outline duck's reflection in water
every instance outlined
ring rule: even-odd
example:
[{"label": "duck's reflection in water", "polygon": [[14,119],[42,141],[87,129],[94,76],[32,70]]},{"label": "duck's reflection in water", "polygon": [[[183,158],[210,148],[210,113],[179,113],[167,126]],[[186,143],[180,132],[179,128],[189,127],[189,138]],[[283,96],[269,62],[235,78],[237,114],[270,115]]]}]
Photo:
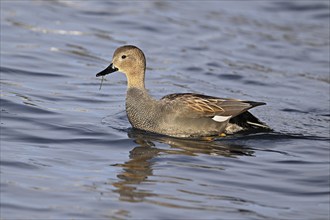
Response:
[{"label": "duck's reflection in water", "polygon": [[155,135],[134,129],[128,132],[128,136],[134,139],[138,146],[130,151],[129,159],[126,163],[115,165],[122,167],[123,171],[118,175],[118,181],[112,184],[117,188],[113,191],[119,194],[121,200],[133,202],[138,202],[143,200],[148,197],[157,195],[147,190],[138,189],[138,185],[145,183],[145,184],[152,183],[148,178],[153,175],[153,166],[156,162],[155,158],[160,154],[175,154],[191,156],[196,156],[199,154],[203,154],[226,157],[249,156],[253,155],[254,151],[246,147],[240,145],[230,144],[226,141],[221,140],[217,141],[202,141],[185,139],[171,138],[171,137]]}]

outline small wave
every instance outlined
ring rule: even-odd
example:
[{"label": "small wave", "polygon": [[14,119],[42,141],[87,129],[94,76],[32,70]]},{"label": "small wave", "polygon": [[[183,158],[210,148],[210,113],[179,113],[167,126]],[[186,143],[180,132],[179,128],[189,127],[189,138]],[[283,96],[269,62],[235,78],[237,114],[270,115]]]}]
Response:
[{"label": "small wave", "polygon": [[36,76],[41,77],[39,76],[46,77],[66,77],[63,75],[58,74],[54,73],[51,73],[31,71],[22,70],[17,68],[12,68],[1,66],[0,67],[0,72],[4,74],[8,74],[20,76],[20,75],[24,76],[28,76],[31,77]]},{"label": "small wave", "polygon": [[229,136],[228,136],[224,139],[228,140],[232,140],[230,139],[237,140],[246,140],[257,139],[262,140],[260,139],[267,140],[288,140],[292,139],[311,140],[320,140],[329,141],[330,139],[326,137],[322,137],[316,136],[306,135],[295,133],[290,133],[272,132],[269,132],[265,133],[245,134],[240,134]]}]

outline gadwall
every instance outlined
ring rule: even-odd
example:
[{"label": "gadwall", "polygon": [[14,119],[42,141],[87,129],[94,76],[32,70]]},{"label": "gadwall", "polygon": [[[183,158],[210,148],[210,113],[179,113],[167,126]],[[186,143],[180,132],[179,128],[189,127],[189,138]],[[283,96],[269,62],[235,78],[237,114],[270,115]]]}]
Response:
[{"label": "gadwall", "polygon": [[234,99],[221,98],[191,93],[186,93],[172,94],[165,96],[158,101],[149,95],[145,87],[145,80],[146,60],[144,54],[138,47],[130,45],[125,45],[115,50],[111,64],[105,69],[97,74],[96,77],[103,76],[118,71],[124,73],[127,78],[126,111],[129,121],[134,128],[175,137],[190,138],[224,136],[227,134],[232,134],[240,131],[265,129],[269,131],[269,127],[251,114],[247,110],[260,105],[266,105],[262,102],[245,101]]}]

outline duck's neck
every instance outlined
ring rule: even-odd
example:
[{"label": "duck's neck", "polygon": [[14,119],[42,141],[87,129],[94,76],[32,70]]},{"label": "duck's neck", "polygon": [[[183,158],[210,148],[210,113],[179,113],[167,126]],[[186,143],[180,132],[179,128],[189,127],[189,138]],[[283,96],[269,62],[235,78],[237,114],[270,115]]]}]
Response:
[{"label": "duck's neck", "polygon": [[138,102],[136,103],[150,99],[153,99],[149,94],[145,87],[143,86],[138,86],[140,87],[134,86],[135,87],[129,86],[127,90],[127,93],[126,100],[129,100],[131,102]]},{"label": "duck's neck", "polygon": [[145,85],[144,80],[145,82],[145,78],[144,74],[133,74],[135,73],[131,74],[130,75],[127,79],[128,88],[135,88],[143,90],[145,90]]}]

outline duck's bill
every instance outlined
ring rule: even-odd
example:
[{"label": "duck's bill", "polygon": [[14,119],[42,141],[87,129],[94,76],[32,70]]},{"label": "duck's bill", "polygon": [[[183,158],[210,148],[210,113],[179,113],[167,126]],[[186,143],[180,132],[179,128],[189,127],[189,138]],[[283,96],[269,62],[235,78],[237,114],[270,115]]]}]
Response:
[{"label": "duck's bill", "polygon": [[118,68],[117,68],[111,63],[107,68],[100,72],[96,74],[96,77],[103,76],[104,76],[111,73],[118,71]]}]

